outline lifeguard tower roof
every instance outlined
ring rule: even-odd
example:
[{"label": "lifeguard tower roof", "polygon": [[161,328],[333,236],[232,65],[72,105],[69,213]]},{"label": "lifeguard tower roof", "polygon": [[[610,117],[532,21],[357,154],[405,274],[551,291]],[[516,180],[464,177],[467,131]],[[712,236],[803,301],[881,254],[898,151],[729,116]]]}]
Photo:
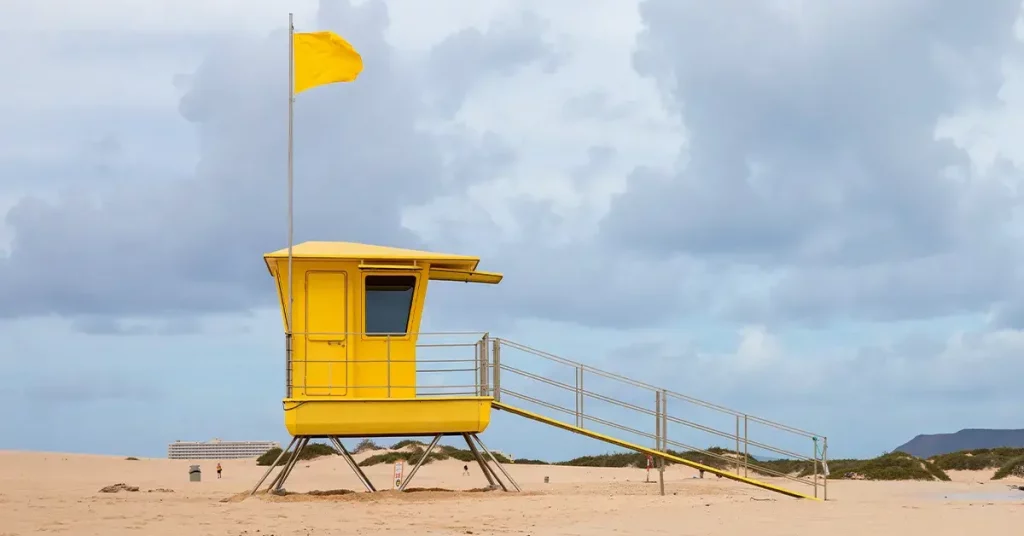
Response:
[{"label": "lifeguard tower roof", "polygon": [[[430,267],[429,279],[495,284],[500,283],[503,276],[499,273],[478,271],[479,257],[464,255],[423,251],[350,242],[307,241],[293,246],[291,255],[295,259],[320,259],[358,261],[363,265],[383,264],[392,267],[398,265],[416,266],[420,262],[428,263]],[[265,254],[264,258],[272,275],[276,275],[274,260],[288,258],[288,248]]]}]

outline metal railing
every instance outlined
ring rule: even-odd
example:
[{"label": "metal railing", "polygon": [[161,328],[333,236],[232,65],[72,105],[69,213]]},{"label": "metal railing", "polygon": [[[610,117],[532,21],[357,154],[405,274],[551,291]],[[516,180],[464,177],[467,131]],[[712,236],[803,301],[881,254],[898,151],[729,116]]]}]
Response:
[{"label": "metal railing", "polygon": [[480,382],[486,334],[479,332],[458,332],[416,333],[413,337],[403,334],[373,334],[354,332],[296,332],[286,336],[285,383],[286,397],[349,396],[383,398],[402,398],[436,396],[471,396],[480,394]]},{"label": "metal railing", "polygon": [[[541,351],[506,339],[493,338],[486,332],[415,333],[415,343],[405,334],[325,333],[293,333],[286,344],[286,396],[350,396],[382,398],[402,398],[444,396],[491,396],[498,402],[533,405],[542,415],[576,427],[597,432],[611,431],[616,438],[638,444],[653,439],[655,450],[684,455],[706,465],[715,465],[745,477],[768,476],[812,486],[814,496],[827,499],[827,437],[735,410]],[[292,355],[297,346],[302,352]]]},{"label": "metal railing", "polygon": [[520,406],[524,403],[537,407],[545,416],[574,426],[599,432],[607,430],[621,440],[624,433],[641,441],[653,440],[655,449],[665,453],[671,450],[707,465],[715,465],[745,477],[773,477],[812,486],[814,497],[827,498],[827,438],[818,434],[738,411],[567,359],[504,339],[494,338],[487,367],[492,384],[485,389],[498,401]]}]

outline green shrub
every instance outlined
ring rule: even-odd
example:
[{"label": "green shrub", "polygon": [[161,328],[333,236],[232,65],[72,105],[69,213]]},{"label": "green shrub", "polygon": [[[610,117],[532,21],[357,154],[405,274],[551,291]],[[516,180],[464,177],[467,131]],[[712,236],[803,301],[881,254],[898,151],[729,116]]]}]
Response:
[{"label": "green shrub", "polygon": [[[406,446],[414,444],[414,448],[404,451],[393,451],[375,455],[368,457],[358,464],[361,466],[366,467],[383,463],[392,464],[400,460],[404,460],[411,464],[416,464],[425,452],[424,446],[418,442],[400,442],[395,445]],[[454,459],[464,462],[476,462],[471,451],[450,446],[443,445],[434,449],[424,462],[424,465],[441,460]],[[501,463],[511,463],[508,458],[498,453],[494,453],[495,458]]]},{"label": "green shrub", "polygon": [[983,470],[1000,468],[1012,459],[1024,456],[1024,448],[1014,448],[1003,447],[999,448],[966,450],[937,456],[930,459],[938,468],[945,470]]},{"label": "green shrub", "polygon": [[405,440],[401,440],[397,442],[390,447],[391,450],[399,450],[404,448],[408,446],[413,446],[426,447],[426,444],[421,441],[412,439],[407,439]]},{"label": "green shrub", "polygon": [[903,480],[920,480],[929,481],[936,480],[949,481],[950,479],[943,470],[937,467],[931,462],[917,458],[909,454],[897,451],[868,460],[837,460],[830,463],[831,479],[842,479],[858,475],[867,480],[882,480],[886,481]]},{"label": "green shrub", "polygon": [[[451,446],[441,446],[434,452],[440,455],[437,459],[446,459],[450,458],[465,462],[474,462],[476,461],[471,451],[465,449],[461,449]],[[496,455],[500,462],[505,463],[501,458],[502,457]]]},{"label": "green shrub", "polygon": [[516,464],[520,464],[541,465],[550,465],[550,463],[542,460],[526,458],[521,458],[523,459],[518,459],[513,462]]},{"label": "green shrub", "polygon": [[591,455],[578,457],[573,459],[558,463],[556,465],[574,466],[581,467],[613,467],[617,468],[628,467],[646,467],[646,455],[634,452],[625,452],[623,453],[609,453],[598,455]]},{"label": "green shrub", "polygon": [[1024,477],[1024,456],[1020,456],[1009,460],[995,472],[991,480],[1000,480],[1012,476]]},{"label": "green shrub", "polygon": [[[647,455],[639,452],[621,452],[578,457],[564,462],[557,462],[553,465],[559,465],[593,467],[624,467],[645,468],[647,463]],[[717,469],[730,469],[736,466],[736,459],[743,463],[743,455],[730,450],[719,447],[711,447],[704,452],[691,450],[683,452],[668,450],[668,454]],[[666,466],[676,463],[669,459],[665,459]],[[752,458],[748,458],[748,463],[758,463]],[[657,457],[653,461],[657,465]]]},{"label": "green shrub", "polygon": [[[262,455],[257,458],[257,465],[262,466],[270,466],[280,455],[283,450],[279,447],[275,447],[270,449]],[[278,465],[283,465],[289,456],[282,457]]]},{"label": "green shrub", "polygon": [[[320,443],[310,443],[300,451],[298,460],[309,460],[324,456],[335,455],[339,454],[332,446]],[[270,466],[280,455],[283,449],[276,447],[269,450],[261,456],[257,458],[257,465],[264,466]],[[277,465],[284,465],[291,456],[290,453],[281,458]]]},{"label": "green shrub", "polygon": [[[392,464],[402,460],[406,461],[411,464],[416,464],[426,451],[422,448],[418,447],[405,451],[395,451],[387,452],[370,456],[359,463],[359,466],[366,467],[383,463],[388,464]],[[428,464],[437,459],[439,453],[435,452],[424,461],[424,464]]]},{"label": "green shrub", "polygon": [[[756,465],[750,469],[760,474],[766,474],[757,470],[757,465],[785,475],[795,474],[798,476],[814,475],[814,462],[805,460],[781,459],[777,460],[764,461],[748,460],[751,463]],[[820,474],[824,471],[819,465],[818,472]]]},{"label": "green shrub", "polygon": [[[858,468],[866,461],[857,459],[836,459],[827,461],[830,474],[827,478],[834,479],[839,479],[850,473],[857,473]],[[805,461],[803,466],[797,476],[801,478],[812,478],[815,473],[815,465],[811,462]],[[818,476],[823,476],[824,468],[818,465],[817,472]]]},{"label": "green shrub", "polygon": [[364,452],[368,450],[379,450],[383,447],[381,447],[369,438],[367,438],[362,440],[355,446],[354,453],[359,453]]}]

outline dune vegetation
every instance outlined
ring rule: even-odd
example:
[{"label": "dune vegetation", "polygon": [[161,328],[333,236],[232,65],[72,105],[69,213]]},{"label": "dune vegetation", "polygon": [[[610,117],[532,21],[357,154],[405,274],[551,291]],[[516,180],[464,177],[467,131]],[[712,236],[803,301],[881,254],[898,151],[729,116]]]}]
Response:
[{"label": "dune vegetation", "polygon": [[[1024,448],[995,448],[963,451],[922,459],[900,451],[888,453],[869,459],[829,459],[830,479],[949,481],[946,471],[969,470],[994,470],[993,479],[1024,475]],[[737,465],[746,463],[748,473],[759,476],[784,475],[809,479],[816,473],[821,476],[822,468],[809,461],[785,459],[763,461],[722,447],[711,447],[704,451],[668,451],[674,456],[724,471],[734,471]],[[594,467],[645,468],[647,463],[647,454],[632,452],[614,452],[576,457],[568,460],[554,462],[538,459],[525,459],[511,460],[496,451],[495,456],[501,463]],[[381,446],[365,438],[353,449],[355,453],[372,452],[358,464],[365,467],[381,464],[391,464],[400,460],[415,464],[424,455],[426,444],[414,439],[401,440],[387,447]],[[469,450],[448,445],[440,445],[434,449],[423,463],[452,459],[468,463],[476,461]],[[309,443],[300,454],[299,460],[307,460],[340,454],[330,445],[321,443]],[[257,465],[269,465],[280,455],[281,449],[275,447],[257,459]],[[667,467],[673,465],[672,460],[666,460]],[[279,464],[284,464],[285,456]]]}]

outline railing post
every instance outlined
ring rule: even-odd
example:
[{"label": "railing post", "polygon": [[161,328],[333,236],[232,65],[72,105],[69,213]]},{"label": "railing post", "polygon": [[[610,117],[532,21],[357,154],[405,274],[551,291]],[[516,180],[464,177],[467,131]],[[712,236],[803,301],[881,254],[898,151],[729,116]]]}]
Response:
[{"label": "railing post", "polygon": [[583,366],[575,366],[576,376],[576,426],[579,428],[583,428],[584,395],[583,390],[584,389],[583,382]]},{"label": "railing post", "polygon": [[[667,391],[663,389],[662,392],[662,400],[661,417],[662,421],[661,428],[661,451],[668,453],[667,438],[667,434],[668,423],[667,416],[667,406],[668,396]],[[659,469],[659,483],[660,481],[661,494],[664,495],[664,481],[665,459],[662,457]]]},{"label": "railing post", "polygon": [[481,343],[481,363],[482,367],[481,384],[482,396],[486,396],[491,395],[489,384],[489,377],[491,373],[490,366],[489,349],[490,342],[489,333],[485,333],[482,338]]},{"label": "railing post", "polygon": [[[663,413],[662,407],[663,401],[663,396],[661,391],[656,391],[655,395],[656,430],[655,437],[656,445],[655,450],[662,452],[663,425],[663,421],[662,417]],[[664,456],[658,456],[659,472],[659,480],[660,494],[665,496],[664,483]]]},{"label": "railing post", "polygon": [[292,335],[290,331],[285,334],[285,398],[291,398],[292,394]]},{"label": "railing post", "polygon": [[483,360],[483,352],[482,348],[483,344],[483,339],[477,341],[475,345],[476,356],[476,365],[475,365],[477,376],[476,380],[477,384],[477,396],[485,396],[484,390],[484,380],[485,368]]},{"label": "railing post", "polygon": [[814,453],[813,457],[814,473],[813,477],[814,481],[814,495],[816,499],[818,496],[818,485],[819,487],[818,478],[818,467],[820,459],[818,452],[818,437],[812,437]]},{"label": "railing post", "polygon": [[[667,433],[668,424],[667,415],[668,410],[667,406],[668,398],[668,394],[666,390],[662,388],[661,393],[661,450],[664,452],[668,452],[667,439],[668,434]],[[662,465],[662,470],[663,472],[664,465]]]},{"label": "railing post", "polygon": [[735,427],[736,431],[735,436],[735,447],[736,456],[735,460],[736,466],[736,474],[739,475],[740,473],[740,462],[739,458],[740,454],[740,450],[739,446],[740,440],[740,416],[736,414],[735,419]]},{"label": "railing post", "polygon": [[823,445],[821,459],[822,457],[823,473],[824,478],[823,485],[823,498],[826,502],[828,499],[827,485],[829,477],[830,476],[827,464],[827,447],[828,449],[827,437],[823,437]]},{"label": "railing post", "polygon": [[655,442],[655,450],[660,450],[661,426],[661,420],[660,416],[661,412],[661,395],[660,391],[655,391],[655,415],[656,419]]},{"label": "railing post", "polygon": [[500,351],[500,339],[496,338],[493,341],[493,359],[494,363],[493,372],[493,377],[494,401],[499,402],[501,401],[500,370],[501,372]]},{"label": "railing post", "polygon": [[477,341],[474,345],[474,370],[476,386],[476,395],[480,397],[480,349],[481,341]]},{"label": "railing post", "polygon": [[749,445],[748,428],[748,415],[744,414],[743,418],[744,456],[744,477],[748,476]]}]

